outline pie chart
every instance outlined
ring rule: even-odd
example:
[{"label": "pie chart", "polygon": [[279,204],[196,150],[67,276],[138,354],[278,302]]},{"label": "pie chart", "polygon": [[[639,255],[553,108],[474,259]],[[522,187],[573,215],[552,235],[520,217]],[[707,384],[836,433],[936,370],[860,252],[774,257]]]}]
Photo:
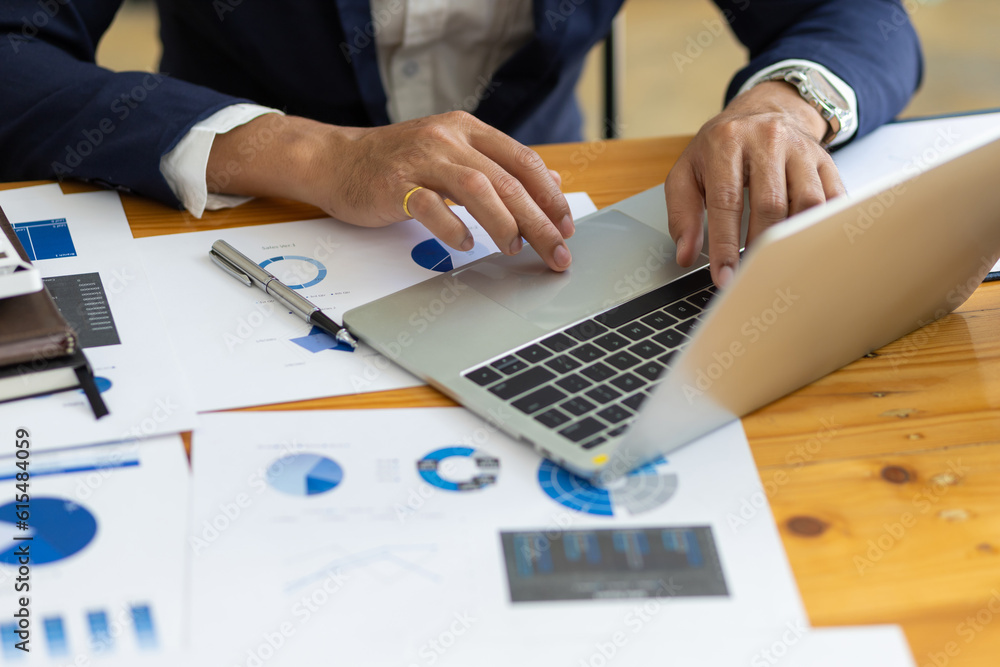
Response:
[{"label": "pie chart", "polygon": [[454,269],[454,264],[450,253],[437,239],[428,239],[416,245],[411,252],[411,258],[420,266],[427,269],[439,272],[446,272]]},{"label": "pie chart", "polygon": [[[49,497],[35,497],[31,498],[26,530],[18,527],[17,511],[25,509],[23,503],[19,509],[14,501],[0,507],[0,564],[19,565],[18,549],[28,544],[31,564],[38,565],[60,561],[73,555],[85,548],[95,537],[97,530],[97,520],[85,507],[63,498]],[[14,539],[31,536],[31,541]]]},{"label": "pie chart", "polygon": [[549,460],[544,460],[539,467],[537,478],[544,493],[563,506],[584,513],[601,516],[637,515],[653,510],[667,503],[674,495],[678,487],[678,476],[670,471],[667,460],[662,457],[639,467],[608,486],[599,486],[586,479],[573,474]]},{"label": "pie chart", "polygon": [[335,489],[343,480],[343,470],[340,465],[331,459],[320,455],[306,453],[287,456],[277,460],[268,467],[265,480],[275,489],[288,495],[305,496],[319,495]]}]

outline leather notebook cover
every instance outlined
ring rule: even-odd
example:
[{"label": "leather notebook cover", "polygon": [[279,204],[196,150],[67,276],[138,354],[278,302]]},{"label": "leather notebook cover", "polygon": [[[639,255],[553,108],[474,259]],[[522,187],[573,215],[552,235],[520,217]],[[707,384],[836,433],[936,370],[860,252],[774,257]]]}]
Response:
[{"label": "leather notebook cover", "polygon": [[[76,334],[63,317],[46,289],[37,292],[0,300],[0,366],[25,363],[29,364],[73,353],[78,347]],[[23,259],[29,261],[26,254],[6,216],[0,211],[0,228]]]}]

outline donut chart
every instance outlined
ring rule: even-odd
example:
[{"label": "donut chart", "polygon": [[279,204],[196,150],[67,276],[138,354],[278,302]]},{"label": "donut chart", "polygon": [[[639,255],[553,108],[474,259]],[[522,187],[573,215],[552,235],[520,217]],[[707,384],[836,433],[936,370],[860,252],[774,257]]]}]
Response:
[{"label": "donut chart", "polygon": [[[260,268],[264,269],[274,264],[287,262],[289,264],[278,267],[280,271],[273,269],[269,270],[291,289],[301,290],[315,285],[321,282],[326,278],[328,271],[324,264],[313,258],[295,255],[285,255],[269,258],[259,263]],[[303,279],[308,276],[312,276],[308,279]]]},{"label": "donut chart", "polygon": [[[458,492],[480,489],[496,483],[500,465],[499,459],[485,452],[465,446],[453,446],[436,449],[417,461],[418,474],[430,485],[444,490]],[[453,480],[446,469],[450,459],[457,466],[464,463],[464,476]]]},{"label": "donut chart", "polygon": [[538,471],[538,481],[544,493],[565,507],[580,512],[600,516],[633,515],[645,513],[664,505],[676,492],[678,485],[678,476],[666,469],[666,460],[661,458],[640,467],[608,486],[599,486],[562,468],[549,460],[542,461]]}]

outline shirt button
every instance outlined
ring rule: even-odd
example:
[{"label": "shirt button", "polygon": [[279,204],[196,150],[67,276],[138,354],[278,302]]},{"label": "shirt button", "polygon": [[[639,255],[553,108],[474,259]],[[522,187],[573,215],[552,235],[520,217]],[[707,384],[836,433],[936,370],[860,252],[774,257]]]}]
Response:
[{"label": "shirt button", "polygon": [[405,62],[402,68],[402,73],[407,77],[412,77],[419,71],[419,66],[412,60],[410,60]]}]

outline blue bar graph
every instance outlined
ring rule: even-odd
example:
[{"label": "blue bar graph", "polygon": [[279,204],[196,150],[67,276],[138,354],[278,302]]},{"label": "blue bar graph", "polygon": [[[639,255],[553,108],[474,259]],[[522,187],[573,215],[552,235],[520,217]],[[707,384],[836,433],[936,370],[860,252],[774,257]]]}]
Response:
[{"label": "blue bar graph", "polygon": [[153,623],[151,610],[148,605],[136,605],[131,608],[132,617],[136,632],[138,644],[142,650],[154,650],[159,647]]},{"label": "blue bar graph", "polygon": [[65,219],[55,219],[13,224],[15,233],[29,257],[30,261],[67,257],[75,257],[77,254],[70,231]]},{"label": "blue bar graph", "polygon": [[95,652],[110,652],[113,648],[113,641],[110,633],[107,614],[103,611],[87,612],[87,619],[90,630],[92,647]]},{"label": "blue bar graph", "polygon": [[53,657],[60,657],[67,656],[69,652],[63,621],[61,617],[52,617],[43,619],[43,625],[48,647],[49,655]]},{"label": "blue bar graph", "polygon": [[0,625],[0,639],[3,645],[2,652],[5,659],[14,659],[23,658],[26,654],[22,651],[16,648],[15,645],[20,640],[17,634],[17,625],[14,623]]}]

